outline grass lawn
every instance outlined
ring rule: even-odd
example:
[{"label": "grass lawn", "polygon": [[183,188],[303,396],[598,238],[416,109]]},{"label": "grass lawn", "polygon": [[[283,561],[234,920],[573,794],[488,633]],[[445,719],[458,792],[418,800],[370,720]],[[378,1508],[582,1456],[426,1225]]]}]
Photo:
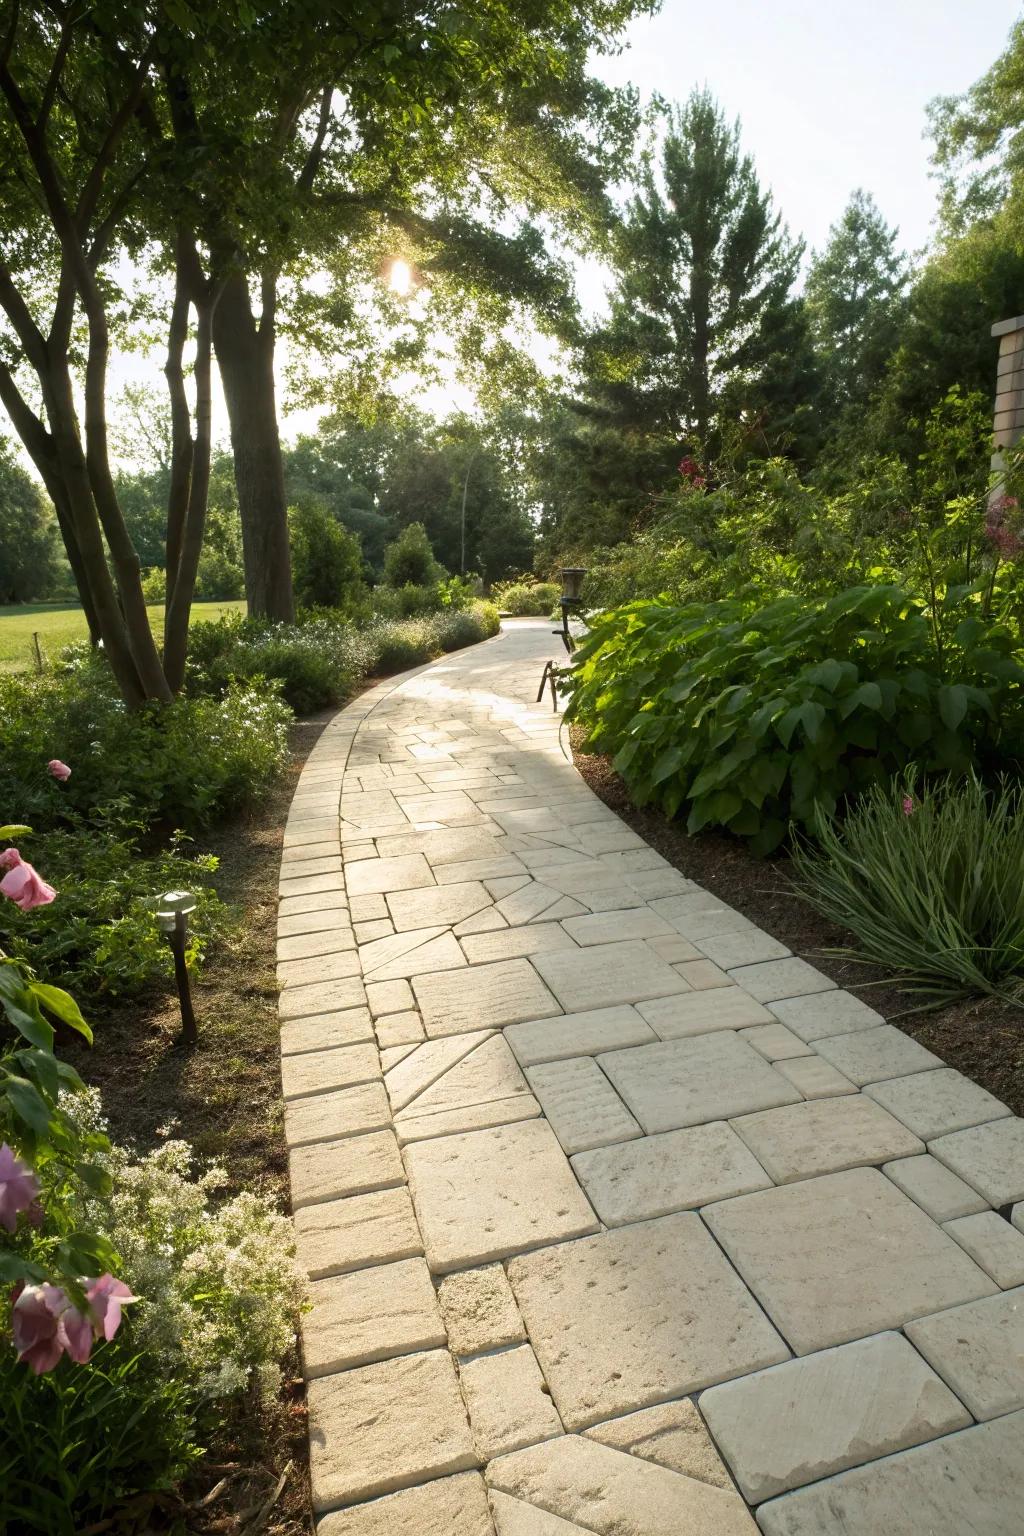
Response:
[{"label": "grass lawn", "polygon": [[[30,604],[0,608],[0,670],[27,670],[36,666],[33,634],[38,633],[44,656],[51,660],[63,645],[86,638],[88,633],[83,611],[76,604]],[[193,605],[192,620],[215,620],[225,613],[244,612],[244,599],[220,602],[200,602]],[[147,607],[151,625],[158,636],[162,632],[163,604],[156,604]]]}]

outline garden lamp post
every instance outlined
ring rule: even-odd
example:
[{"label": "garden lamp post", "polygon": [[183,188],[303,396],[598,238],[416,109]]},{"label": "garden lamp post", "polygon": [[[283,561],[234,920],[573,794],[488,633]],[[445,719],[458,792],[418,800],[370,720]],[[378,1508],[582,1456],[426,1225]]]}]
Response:
[{"label": "garden lamp post", "polygon": [[[551,632],[561,637],[566,653],[571,655],[576,645],[569,628],[570,615],[581,607],[583,582],[587,573],[587,568],[573,567],[563,567],[561,571],[563,590],[559,601],[562,617],[561,629]],[[545,687],[550,683],[553,707],[557,711],[557,677],[558,669],[553,661],[549,660],[545,666],[537,698],[538,704],[543,696]]]},{"label": "garden lamp post", "polygon": [[196,909],[197,902],[195,895],[187,891],[178,890],[165,893],[154,901],[156,921],[172,952],[182,1023],[181,1041],[190,1047],[198,1042],[198,1032],[192,1003],[186,959],[186,945],[188,926],[188,915]]}]

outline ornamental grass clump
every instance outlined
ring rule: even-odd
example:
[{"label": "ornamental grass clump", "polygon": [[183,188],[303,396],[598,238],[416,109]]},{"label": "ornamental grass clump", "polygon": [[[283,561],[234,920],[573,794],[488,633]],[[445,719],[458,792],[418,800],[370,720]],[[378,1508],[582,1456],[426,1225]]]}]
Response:
[{"label": "ornamental grass clump", "polygon": [[819,821],[817,845],[802,841],[793,851],[798,890],[820,913],[851,931],[857,939],[856,957],[894,972],[906,990],[938,1004],[984,993],[1024,1006],[1024,790],[1005,781],[989,789],[973,774],[961,779],[943,779],[919,792],[913,779],[867,792],[841,822],[822,816]]}]

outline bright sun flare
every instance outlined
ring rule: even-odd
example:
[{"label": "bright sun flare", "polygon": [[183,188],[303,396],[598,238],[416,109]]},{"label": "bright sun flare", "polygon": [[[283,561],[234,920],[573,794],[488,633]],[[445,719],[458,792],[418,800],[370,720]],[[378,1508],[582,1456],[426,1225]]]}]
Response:
[{"label": "bright sun flare", "polygon": [[392,263],[390,270],[390,289],[402,297],[409,294],[412,288],[412,273],[408,262],[398,257]]}]

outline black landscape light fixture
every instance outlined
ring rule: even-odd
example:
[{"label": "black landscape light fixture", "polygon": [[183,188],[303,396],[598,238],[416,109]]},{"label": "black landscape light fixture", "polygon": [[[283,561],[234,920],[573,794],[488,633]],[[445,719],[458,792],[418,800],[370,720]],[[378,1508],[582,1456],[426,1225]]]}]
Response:
[{"label": "black landscape light fixture", "polygon": [[[561,629],[551,632],[561,637],[566,653],[571,656],[575,647],[575,642],[569,627],[570,615],[582,607],[582,587],[588,568],[574,567],[562,567],[561,572],[563,590],[559,601],[562,617]],[[550,660],[545,665],[536,701],[541,702],[546,686],[550,684],[553,708],[557,711],[557,683],[558,669],[554,661]]]},{"label": "black landscape light fixture", "polygon": [[165,892],[152,903],[157,923],[172,952],[182,1023],[181,1042],[189,1047],[198,1043],[198,1031],[192,1003],[186,959],[186,945],[188,929],[188,916],[196,909],[197,901],[193,893],[181,890]]}]

